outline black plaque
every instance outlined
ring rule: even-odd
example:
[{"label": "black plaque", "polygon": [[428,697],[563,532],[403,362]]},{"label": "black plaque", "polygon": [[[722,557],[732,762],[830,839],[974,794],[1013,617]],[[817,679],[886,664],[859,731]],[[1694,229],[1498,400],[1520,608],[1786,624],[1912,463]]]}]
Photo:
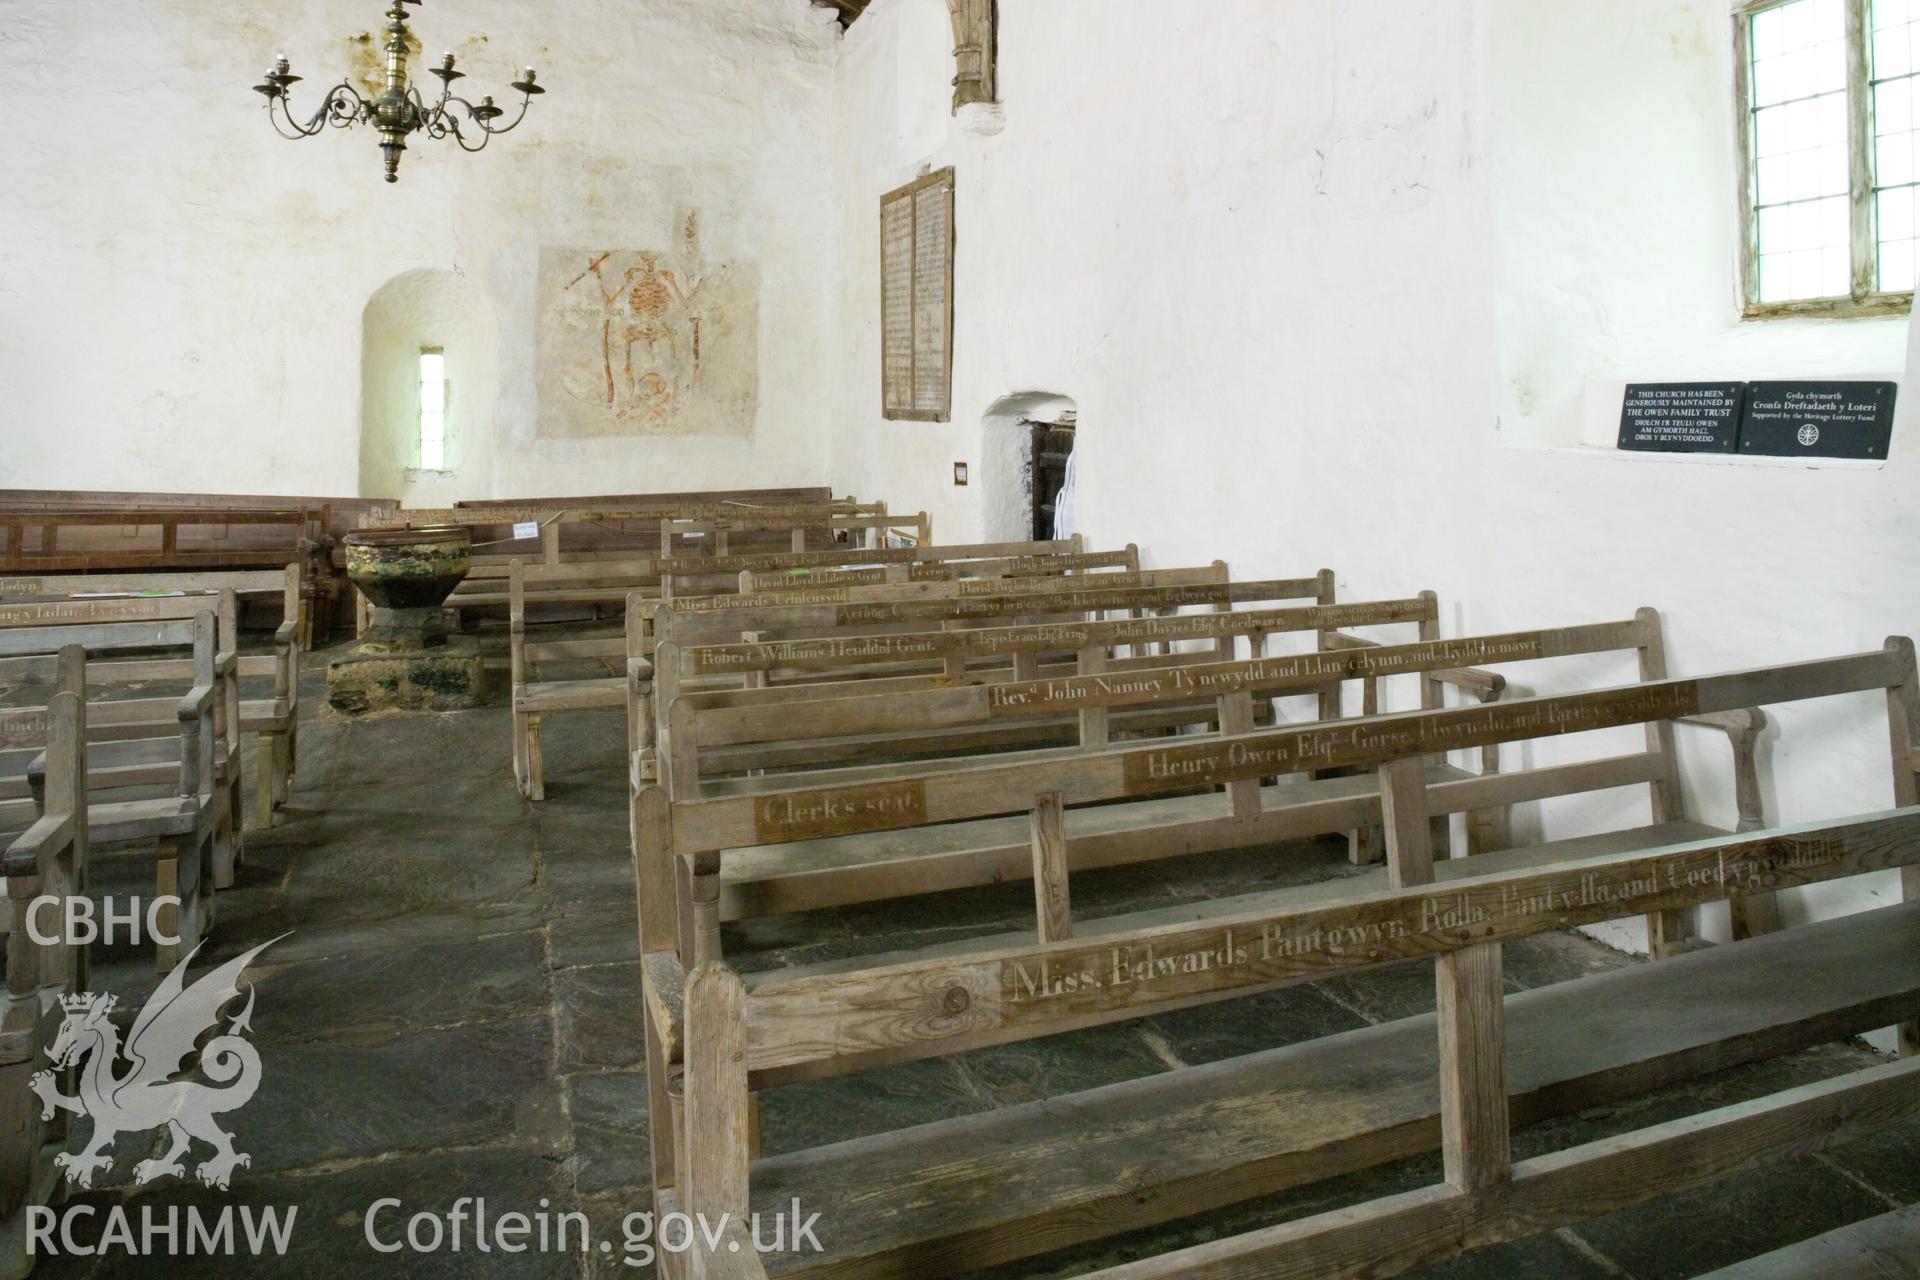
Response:
[{"label": "black plaque", "polygon": [[1626,388],[1618,444],[1619,449],[1640,451],[1733,453],[1737,450],[1746,383],[1667,383],[1663,384],[1631,384]]},{"label": "black plaque", "polygon": [[1845,458],[1879,460],[1888,457],[1897,386],[1892,382],[1837,381],[1833,382],[1756,382],[1750,386],[1740,446],[1742,454],[1791,457]]}]

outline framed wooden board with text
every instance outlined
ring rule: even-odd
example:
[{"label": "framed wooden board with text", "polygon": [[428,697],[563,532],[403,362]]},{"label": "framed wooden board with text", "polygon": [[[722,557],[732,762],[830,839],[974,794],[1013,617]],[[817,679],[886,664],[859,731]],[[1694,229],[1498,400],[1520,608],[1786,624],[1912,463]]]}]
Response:
[{"label": "framed wooden board with text", "polygon": [[954,247],[954,171],[950,166],[881,197],[881,267],[883,416],[890,420],[948,422],[951,414]]}]

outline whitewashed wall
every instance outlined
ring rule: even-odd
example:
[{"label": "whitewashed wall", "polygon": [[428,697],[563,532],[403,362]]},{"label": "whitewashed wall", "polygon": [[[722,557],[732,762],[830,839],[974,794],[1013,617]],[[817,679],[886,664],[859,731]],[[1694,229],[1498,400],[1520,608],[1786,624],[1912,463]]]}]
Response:
[{"label": "whitewashed wall", "polygon": [[[483,86],[534,60],[552,88],[525,131],[472,158],[420,144],[391,188],[364,133],[291,144],[272,138],[247,87],[280,47],[315,81],[367,58],[380,0],[312,0],[212,19],[201,0],[151,0],[135,22],[109,0],[25,0],[10,7],[0,64],[16,115],[0,146],[0,484],[350,493],[360,477],[362,307],[387,281],[420,268],[458,271],[484,295],[498,342],[498,394],[486,415],[456,414],[468,495],[811,482],[929,512],[949,540],[982,534],[1007,468],[983,439],[984,422],[1014,397],[1068,397],[1079,408],[1083,528],[1099,544],[1138,542],[1161,565],[1229,557],[1242,575],[1337,568],[1347,599],[1438,589],[1450,634],[1623,616],[1642,603],[1663,608],[1680,673],[1864,648],[1920,626],[1912,585],[1920,549],[1918,400],[1907,398],[1890,464],[1823,467],[1619,456],[1604,448],[1614,387],[1625,380],[1878,374],[1909,367],[1905,321],[1742,323],[1736,318],[1730,0],[1208,0],[1203,20],[1158,0],[1022,0],[1002,5],[1002,132],[972,132],[950,119],[951,37],[943,0],[878,0],[843,41],[805,0],[589,0],[557,13],[527,0],[440,0],[418,15],[429,51],[453,46]],[[546,442],[534,440],[533,286],[541,244],[663,245],[684,206],[701,206],[709,257],[759,263],[762,276],[760,417],[752,441]],[[886,423],[879,418],[878,197],[945,163],[958,168],[956,412],[951,424]],[[1877,704],[1864,698],[1785,713],[1768,759],[1770,814],[1790,820],[1883,803],[1889,795]],[[1702,818],[1731,816],[1723,746],[1687,740],[1689,791]],[[1891,892],[1889,879],[1804,895],[1794,911],[1845,910]],[[1628,678],[1620,662],[1539,671],[1539,684]],[[1570,808],[1631,822],[1640,803],[1613,799]],[[1523,820],[1550,833],[1570,825],[1565,806]],[[953,487],[952,462],[973,463],[974,486]]]},{"label": "whitewashed wall", "polygon": [[[463,397],[451,425],[477,463],[454,482],[463,496],[824,482],[832,241],[826,231],[835,28],[804,0],[435,0],[414,17],[429,58],[452,48],[472,77],[461,86],[509,100],[518,68],[535,62],[549,88],[524,128],[473,157],[424,140],[409,150],[398,186],[383,184],[375,137],[361,129],[293,144],[274,138],[250,88],[278,50],[292,56],[309,111],[320,89],[377,57],[384,0],[310,0],[237,7],[188,0],[24,0],[8,5],[0,61],[11,116],[0,147],[0,485],[351,494],[358,490],[363,306],[388,280],[420,268],[455,270],[483,290],[499,349],[499,394],[485,404]],[[666,247],[677,209],[702,207],[708,254],[761,267],[760,420],[751,440],[537,442],[532,360],[534,282],[540,246]]]},{"label": "whitewashed wall", "polygon": [[[1439,590],[1450,634],[1629,616],[1641,604],[1665,610],[1673,667],[1684,674],[1878,646],[1889,632],[1918,632],[1920,402],[1906,402],[1890,465],[1822,468],[1632,457],[1585,447],[1592,386],[1631,379],[1801,377],[1897,371],[1906,366],[1906,322],[1741,324],[1734,289],[1734,118],[1728,0],[1210,0],[1200,21],[1151,0],[1063,0],[1002,6],[1003,133],[981,137],[947,119],[948,35],[938,0],[878,0],[848,37],[837,82],[836,173],[851,264],[842,272],[839,483],[932,510],[948,536],[967,536],[989,496],[950,485],[950,462],[979,458],[982,415],[1003,395],[1048,390],[1078,401],[1082,525],[1098,545],[1136,541],[1162,566],[1228,556],[1241,575],[1337,568],[1346,599]],[[928,166],[958,168],[955,421],[945,426],[880,421],[875,268],[878,196]],[[1769,753],[1771,815],[1793,820],[1888,802],[1890,795],[1880,704],[1863,698],[1788,711]],[[1726,822],[1733,813],[1724,741],[1688,734],[1682,748],[1697,815]],[[1568,830],[1568,814],[1644,822],[1644,800],[1618,796],[1522,818],[1531,829]],[[1888,877],[1811,894],[1789,910],[1847,910],[1895,891]],[[1632,679],[1631,663],[1598,661],[1517,674],[1553,683]]]}]

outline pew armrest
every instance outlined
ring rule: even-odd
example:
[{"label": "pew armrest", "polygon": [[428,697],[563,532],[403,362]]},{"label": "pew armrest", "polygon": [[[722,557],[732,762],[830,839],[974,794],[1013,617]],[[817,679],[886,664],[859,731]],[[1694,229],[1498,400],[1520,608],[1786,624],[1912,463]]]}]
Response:
[{"label": "pew armrest", "polygon": [[190,797],[202,794],[202,787],[211,787],[214,773],[214,734],[213,713],[220,685],[196,685],[179,703],[177,713],[181,728],[181,761],[180,796]]},{"label": "pew armrest", "polygon": [[182,697],[177,707],[177,719],[183,723],[196,721],[209,712],[213,706],[217,691],[216,686],[211,684],[195,685]]},{"label": "pew armrest", "polygon": [[1738,743],[1739,739],[1756,737],[1767,726],[1767,717],[1762,709],[1755,707],[1708,713],[1678,718],[1678,723],[1719,730],[1726,733]]},{"label": "pew armrest", "polygon": [[0,862],[0,873],[5,875],[11,883],[37,877],[44,859],[57,853],[71,843],[74,833],[74,817],[68,813],[42,816],[9,846]]},{"label": "pew armrest", "polygon": [[1764,804],[1758,776],[1757,749],[1760,735],[1769,723],[1764,711],[1755,707],[1678,718],[1678,723],[1716,730],[1727,734],[1733,757],[1738,832],[1745,833],[1761,829],[1764,825]]},{"label": "pew armrest", "polygon": [[1474,668],[1454,668],[1434,671],[1431,677],[1440,683],[1454,686],[1472,694],[1483,702],[1496,701],[1504,692],[1508,683],[1505,676],[1495,672]]},{"label": "pew armrest", "polygon": [[274,637],[276,663],[275,676],[275,699],[285,701],[290,710],[297,704],[299,648],[296,622],[290,620],[277,627]]}]

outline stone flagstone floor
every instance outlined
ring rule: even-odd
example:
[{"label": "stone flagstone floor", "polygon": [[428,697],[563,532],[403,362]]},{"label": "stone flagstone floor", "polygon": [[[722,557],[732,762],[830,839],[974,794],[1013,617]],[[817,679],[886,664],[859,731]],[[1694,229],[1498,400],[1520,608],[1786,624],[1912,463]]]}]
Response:
[{"label": "stone flagstone floor", "polygon": [[[252,1027],[265,1068],[257,1097],[224,1120],[251,1161],[226,1194],[174,1179],[132,1187],[132,1165],[155,1151],[139,1136],[121,1138],[113,1171],[76,1199],[93,1207],[299,1206],[285,1257],[42,1259],[45,1277],[591,1277],[651,1274],[620,1261],[622,1216],[649,1208],[633,892],[628,863],[622,720],[619,714],[554,716],[546,729],[551,799],[537,807],[519,801],[511,779],[506,712],[493,710],[346,723],[326,712],[318,656],[303,683],[308,714],[294,802],[272,833],[252,833],[238,888],[220,896],[216,935],[194,968],[278,937],[248,973],[259,989]],[[774,1152],[1061,1093],[1431,1010],[1430,972],[1414,966],[1045,1041],[771,1092],[764,1099],[764,1145]],[[1920,1126],[1782,1165],[1424,1272],[1447,1277],[1686,1277],[1920,1198]],[[729,929],[727,950],[745,969],[1012,928],[1030,915],[1030,890],[1016,886]],[[444,1211],[462,1196],[485,1197],[490,1213],[583,1210],[613,1253],[374,1253],[362,1229],[367,1207],[386,1197],[405,1206],[380,1220],[387,1239],[414,1210]],[[992,1280],[1064,1276],[1439,1179],[1436,1156],[991,1272]],[[1830,1075],[1872,1060],[1866,1048],[1837,1044],[1517,1134],[1516,1152],[1528,1155]],[[1343,874],[1341,851],[1329,841],[1274,858],[1260,851],[1076,878],[1076,910],[1101,913],[1272,884],[1276,861],[1303,879]],[[1632,962],[1584,938],[1554,935],[1508,948],[1508,983],[1531,988]],[[126,1018],[156,984],[148,955],[126,951],[101,958],[95,985],[119,993]],[[150,892],[126,867],[96,870],[98,892]]]}]

